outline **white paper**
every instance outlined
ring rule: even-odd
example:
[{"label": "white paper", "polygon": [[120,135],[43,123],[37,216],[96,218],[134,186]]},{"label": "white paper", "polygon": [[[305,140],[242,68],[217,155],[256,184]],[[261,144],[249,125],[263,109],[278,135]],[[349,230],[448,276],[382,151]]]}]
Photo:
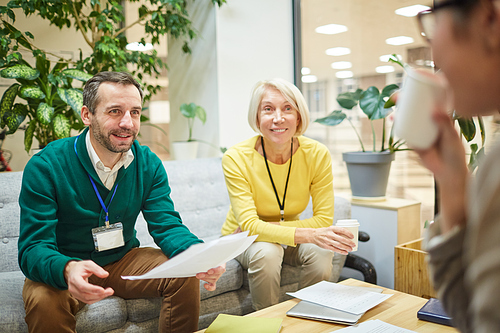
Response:
[{"label": "white paper", "polygon": [[355,326],[353,326],[331,332],[331,333],[335,332],[356,333],[407,333],[416,332],[410,330],[398,327],[384,322],[380,320],[376,319],[377,320],[370,320],[359,324]]},{"label": "white paper", "polygon": [[206,272],[210,269],[221,265],[237,256],[247,249],[255,240],[258,235],[248,236],[248,231],[222,237],[207,243],[201,243],[193,245],[186,250],[175,256],[161,265],[142,275],[138,276],[122,276],[123,279],[133,280],[159,278],[178,278],[195,276],[197,273]]},{"label": "white paper", "polygon": [[314,303],[358,315],[363,313],[392,296],[391,294],[382,294],[359,288],[339,284],[326,281],[322,281],[293,293],[287,293],[291,296]]}]

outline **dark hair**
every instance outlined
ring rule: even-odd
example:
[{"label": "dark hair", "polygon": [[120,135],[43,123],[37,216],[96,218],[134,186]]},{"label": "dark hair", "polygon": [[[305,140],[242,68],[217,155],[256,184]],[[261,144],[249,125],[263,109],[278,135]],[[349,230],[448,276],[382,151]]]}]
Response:
[{"label": "dark hair", "polygon": [[95,75],[89,80],[86,83],[83,90],[83,105],[87,106],[91,114],[94,114],[97,106],[99,102],[99,98],[98,91],[100,84],[106,82],[111,82],[120,84],[125,85],[134,85],[139,91],[142,103],[143,97],[143,92],[139,84],[129,73],[123,72],[115,72],[105,71],[99,73]]}]

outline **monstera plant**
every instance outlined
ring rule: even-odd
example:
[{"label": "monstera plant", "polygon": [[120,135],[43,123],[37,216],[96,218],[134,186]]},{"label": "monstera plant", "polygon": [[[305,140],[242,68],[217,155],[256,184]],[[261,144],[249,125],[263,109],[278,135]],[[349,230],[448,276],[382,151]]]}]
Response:
[{"label": "monstera plant", "polygon": [[74,87],[73,80],[85,82],[92,76],[79,70],[67,68],[68,64],[64,62],[60,62],[53,64],[45,58],[45,54],[40,53],[36,58],[36,65],[33,67],[21,58],[11,60],[11,66],[1,70],[0,74],[3,78],[17,81],[9,86],[2,96],[0,103],[0,129],[8,128],[7,134],[14,134],[26,120],[24,144],[27,152],[31,149],[34,136],[37,140],[41,149],[51,141],[62,138],[69,137],[71,129],[81,130],[84,126],[79,114],[82,106],[83,97],[81,88]]}]

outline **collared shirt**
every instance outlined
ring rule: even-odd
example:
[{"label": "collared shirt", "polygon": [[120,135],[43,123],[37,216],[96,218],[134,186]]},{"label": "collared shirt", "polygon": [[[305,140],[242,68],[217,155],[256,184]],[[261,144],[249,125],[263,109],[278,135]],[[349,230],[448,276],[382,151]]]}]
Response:
[{"label": "collared shirt", "polygon": [[120,160],[111,168],[105,166],[100,159],[90,141],[90,130],[86,136],[86,142],[87,150],[93,165],[100,179],[104,185],[108,190],[111,190],[113,186],[116,179],[118,170],[123,166],[125,169],[131,164],[134,159],[134,155],[131,149],[121,156]]}]

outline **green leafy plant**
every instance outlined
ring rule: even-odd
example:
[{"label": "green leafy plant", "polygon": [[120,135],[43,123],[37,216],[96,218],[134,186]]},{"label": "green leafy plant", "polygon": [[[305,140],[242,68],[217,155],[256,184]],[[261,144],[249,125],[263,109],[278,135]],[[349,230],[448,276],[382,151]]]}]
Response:
[{"label": "green leafy plant", "polygon": [[[359,105],[360,108],[370,121],[372,136],[373,146],[371,151],[387,151],[394,152],[400,150],[406,150],[409,148],[402,148],[404,141],[394,139],[392,127],[388,139],[386,139],[386,117],[392,113],[395,102],[389,98],[393,93],[399,89],[399,85],[391,84],[384,87],[381,92],[377,87],[372,86],[365,90],[359,89],[353,92],[348,92],[342,93],[337,96],[337,102],[343,109],[350,110]],[[341,110],[336,110],[327,116],[322,118],[316,119],[315,122],[329,126],[335,126],[339,124],[344,120],[347,119],[357,135],[362,151],[366,151],[365,146],[356,128],[346,113]],[[376,132],[374,126],[375,120],[382,120],[382,131],[381,146],[379,150],[376,147]],[[404,66],[394,53],[389,61],[397,64],[404,68]]]},{"label": "green leafy plant", "polygon": [[189,136],[187,142],[196,141],[198,140],[193,139],[192,134],[192,130],[194,123],[195,118],[198,118],[204,125],[206,121],[206,111],[201,106],[194,104],[196,103],[191,103],[189,104],[185,103],[180,106],[180,111],[183,116],[187,118],[189,131]]},{"label": "green leafy plant", "polygon": [[[58,62],[51,66],[51,62],[47,60],[45,54],[41,52],[36,52],[36,66],[32,66],[17,52],[3,58],[8,66],[0,71],[1,77],[18,81],[9,86],[2,96],[0,103],[0,129],[8,128],[7,134],[14,134],[28,117],[24,141],[26,152],[30,151],[34,136],[38,141],[41,148],[54,140],[69,137],[71,129],[80,130],[85,126],[79,117],[83,99],[81,88],[73,88],[73,80],[85,82],[92,76],[80,70],[67,68],[68,64],[64,62]],[[8,29],[14,34],[17,30],[6,23]]]},{"label": "green leafy plant", "polygon": [[[25,146],[28,152],[34,136],[42,147],[53,140],[67,136],[71,128],[78,130],[83,127],[76,108],[81,108],[81,89],[74,86],[74,79],[84,82],[93,75],[102,71],[127,71],[137,78],[144,87],[146,100],[159,91],[162,86],[148,82],[156,82],[167,65],[154,49],[148,52],[128,50],[126,31],[133,27],[140,27],[143,31],[140,44],[145,45],[150,42],[153,47],[160,45],[160,37],[168,35],[173,38],[184,39],[183,52],[190,53],[188,41],[196,37],[197,33],[191,25],[187,10],[188,0],[146,0],[138,8],[136,21],[125,22],[124,2],[134,3],[138,0],[119,1],[115,0],[104,1],[96,0],[68,1],[21,0],[9,0],[6,5],[0,6],[0,69],[3,77],[18,80],[3,94],[0,112],[0,128],[8,127],[8,134],[12,134],[20,128],[26,129]],[[92,50],[90,56],[84,58],[81,49],[79,59],[65,59],[37,47],[34,42],[34,36],[30,31],[23,32],[14,27],[16,16],[15,11],[21,11],[25,16],[35,15],[47,21],[60,29],[72,28],[81,33],[85,41]],[[210,0],[212,4],[222,5],[226,0]],[[26,103],[14,103],[17,97],[25,99]],[[27,127],[21,124],[27,117],[29,121]],[[25,56],[31,52],[32,58]]]}]

